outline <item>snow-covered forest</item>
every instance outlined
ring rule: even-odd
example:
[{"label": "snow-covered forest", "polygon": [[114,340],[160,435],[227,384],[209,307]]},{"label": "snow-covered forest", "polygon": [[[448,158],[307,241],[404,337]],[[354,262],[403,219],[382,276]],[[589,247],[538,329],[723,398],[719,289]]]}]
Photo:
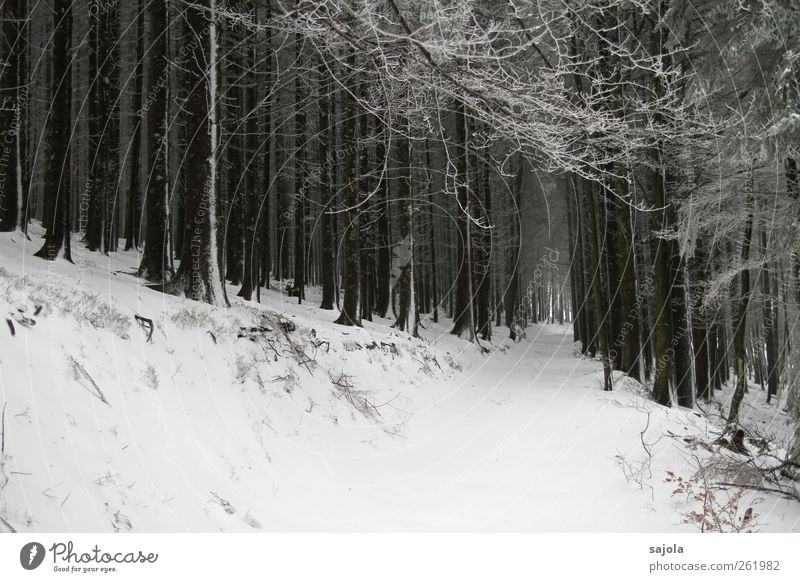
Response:
[{"label": "snow-covered forest", "polygon": [[800,531],[800,4],[790,0],[1,0],[0,15],[0,312],[0,531]]}]

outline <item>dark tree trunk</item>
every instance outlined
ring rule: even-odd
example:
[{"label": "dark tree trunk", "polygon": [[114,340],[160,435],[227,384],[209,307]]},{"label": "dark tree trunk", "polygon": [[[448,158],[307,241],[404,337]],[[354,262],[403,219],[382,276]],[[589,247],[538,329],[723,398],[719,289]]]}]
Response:
[{"label": "dark tree trunk", "polygon": [[521,202],[523,187],[523,162],[521,158],[511,193],[512,211],[512,218],[510,228],[511,243],[508,247],[506,261],[508,276],[508,282],[505,297],[505,323],[509,330],[509,337],[513,340],[517,339],[516,329],[519,324],[517,311],[519,304],[519,272],[518,272],[522,243],[520,218],[521,214]]},{"label": "dark tree trunk", "polygon": [[741,257],[743,268],[740,274],[740,292],[736,302],[733,345],[735,358],[736,386],[731,401],[727,422],[732,425],[737,423],[740,406],[747,388],[746,346],[747,314],[750,298],[750,273],[746,265],[749,260],[752,239],[753,221],[752,176],[748,178],[746,206],[748,214],[745,226],[745,230],[742,242]]},{"label": "dark tree trunk", "polygon": [[[361,290],[360,253],[360,210],[357,206],[359,201],[358,184],[356,172],[356,117],[354,100],[347,92],[343,92],[343,112],[342,137],[343,147],[351,148],[351,154],[345,156],[343,180],[345,212],[344,269],[344,295],[341,312],[335,323],[350,326],[361,326],[360,294]],[[355,58],[353,54],[349,58],[351,71],[355,63]]]},{"label": "dark tree trunk", "polygon": [[54,0],[53,19],[52,102],[46,123],[50,131],[50,154],[46,170],[45,187],[45,223],[47,230],[44,243],[35,256],[54,261],[63,250],[63,257],[71,262],[70,218],[71,198],[71,145],[72,53],[71,45],[72,29],[72,0]]},{"label": "dark tree trunk", "polygon": [[475,338],[473,311],[471,244],[468,159],[468,140],[466,123],[465,106],[461,100],[457,100],[454,107],[455,115],[455,187],[458,206],[457,227],[457,272],[455,286],[454,326],[451,333],[460,337],[465,337],[471,341]]},{"label": "dark tree trunk", "polygon": [[694,377],[692,373],[692,359],[691,330],[687,308],[689,298],[686,289],[685,262],[678,252],[677,245],[673,242],[671,248],[672,283],[670,287],[671,321],[673,331],[672,346],[674,357],[674,368],[677,405],[690,408],[694,406]]},{"label": "dark tree trunk", "polygon": [[[389,181],[382,174],[379,179],[377,198],[379,207],[376,211],[377,215],[377,249],[376,274],[375,313],[381,317],[387,317],[391,301],[392,251],[392,239],[391,235]],[[379,140],[376,149],[376,156],[378,163],[383,164],[387,153],[383,140]]]},{"label": "dark tree trunk", "polygon": [[217,97],[217,74],[216,17],[215,0],[204,0],[187,8],[187,23],[195,40],[186,64],[194,81],[187,102],[187,119],[189,142],[185,161],[192,170],[187,176],[186,222],[184,228],[184,242],[179,269],[165,289],[170,293],[183,294],[191,299],[217,305],[227,305],[219,269],[219,258],[217,250],[216,213],[217,204],[216,195],[217,182],[215,150],[218,142],[218,126],[216,113]]},{"label": "dark tree trunk", "polygon": [[[254,289],[258,288],[261,245],[261,231],[258,224],[261,213],[260,197],[258,196],[259,182],[257,156],[259,143],[257,114],[258,100],[258,87],[255,79],[250,77],[244,90],[244,120],[245,135],[243,142],[246,164],[244,172],[244,207],[243,234],[244,240],[242,285],[238,295],[247,301],[251,300]],[[251,39],[245,41],[246,63],[247,68],[254,76],[257,59],[257,44]],[[245,4],[245,10],[255,16],[255,0],[248,0]]]},{"label": "dark tree trunk", "polygon": [[145,17],[144,0],[138,0],[137,7],[136,30],[136,64],[134,68],[132,104],[133,110],[133,132],[131,138],[131,165],[126,215],[126,237],[125,250],[138,249],[140,245],[141,225],[141,194],[140,190],[141,156],[142,111],[144,67],[144,23]]},{"label": "dark tree trunk", "polygon": [[600,253],[601,244],[597,208],[593,185],[587,181],[584,182],[587,217],[587,234],[591,246],[592,270],[593,276],[591,280],[592,294],[594,299],[596,324],[596,338],[597,344],[603,364],[604,380],[604,391],[611,391],[613,386],[612,373],[612,363],[609,351],[607,322],[609,313],[603,288],[603,278],[601,270]]},{"label": "dark tree trunk", "polygon": [[[262,286],[268,289],[270,285],[271,253],[271,212],[270,212],[272,185],[272,108],[273,94],[275,83],[272,60],[276,55],[272,45],[272,33],[270,27],[265,28],[263,45],[267,54],[262,59],[265,77],[267,81],[267,92],[263,100],[263,121],[264,133],[267,137],[263,142],[261,196],[259,215],[262,246],[261,254],[259,284],[257,288],[257,300],[261,300],[260,292]],[[265,19],[269,20],[271,13],[270,3],[268,1],[265,5]]]},{"label": "dark tree trunk", "polygon": [[484,225],[477,242],[477,250],[476,257],[478,282],[476,291],[477,299],[477,330],[483,340],[491,340],[492,334],[492,319],[490,310],[491,288],[491,270],[490,266],[492,245],[491,216],[491,197],[489,165],[483,160],[479,160],[476,167],[476,171],[483,195],[483,200],[481,216]]},{"label": "dark tree trunk", "polygon": [[[294,278],[293,285],[298,298],[298,303],[302,303],[305,298],[307,245],[306,240],[307,185],[306,178],[306,115],[302,101],[304,90],[301,75],[297,74],[295,78],[295,93],[294,132],[295,145],[294,164],[294,183],[295,187],[294,208]],[[298,33],[295,37],[295,56],[297,64],[302,64],[302,56],[301,52],[302,36]]]},{"label": "dark tree trunk", "polygon": [[[640,361],[640,346],[639,323],[641,315],[637,298],[637,284],[635,264],[635,234],[632,225],[636,216],[629,206],[618,200],[614,200],[614,207],[619,236],[617,243],[617,270],[619,274],[619,287],[620,309],[622,316],[618,339],[621,344],[620,357],[621,370],[629,376],[638,380],[641,376]],[[618,192],[623,195],[622,188],[626,186],[622,180],[617,180]]]},{"label": "dark tree trunk", "polygon": [[[763,313],[765,332],[765,344],[767,387],[767,403],[771,402],[772,397],[777,395],[780,378],[780,367],[778,351],[778,313],[776,307],[778,290],[772,279],[770,268],[774,263],[769,261],[764,266],[761,273],[763,297]],[[765,224],[761,230],[761,244],[764,256],[768,256],[769,250],[767,231]]]},{"label": "dark tree trunk", "polygon": [[321,170],[319,183],[320,191],[321,214],[320,218],[322,299],[320,308],[326,310],[333,310],[336,290],[336,256],[335,241],[333,235],[333,224],[336,219],[331,213],[333,209],[335,188],[333,170],[333,160],[330,150],[331,146],[335,145],[335,131],[331,122],[330,109],[334,100],[329,97],[329,88],[327,82],[329,78],[328,69],[323,57],[320,57],[318,68],[318,83],[320,98],[318,113],[319,139],[318,154]]},{"label": "dark tree trunk", "polygon": [[[165,3],[151,2],[148,6],[152,40],[149,48],[148,73],[148,96],[145,108],[147,119],[147,130],[146,141],[148,150],[147,185],[144,203],[146,218],[145,245],[141,263],[139,267],[139,276],[154,282],[165,282],[171,273],[168,252],[166,219],[167,215],[166,193],[167,183],[167,147],[168,109],[166,89],[159,86],[159,80],[167,79],[169,74],[168,46],[166,34],[162,33],[167,28],[167,7]],[[194,172],[187,170],[187,177]]]},{"label": "dark tree trunk", "polygon": [[[672,403],[670,381],[671,370],[673,364],[670,349],[672,333],[670,322],[670,314],[669,303],[670,289],[669,262],[670,255],[668,242],[660,238],[656,238],[655,245],[653,274],[655,325],[654,323],[655,365],[655,378],[653,390],[653,398],[658,403],[669,407]],[[664,229],[666,225],[667,213],[664,209],[666,199],[664,177],[660,168],[660,164],[656,164],[656,168],[653,174],[652,203],[656,210],[653,216],[659,229]],[[657,157],[660,162],[660,152]]]},{"label": "dark tree trunk", "polygon": [[92,0],[88,13],[90,24],[89,40],[90,92],[88,106],[89,145],[90,167],[84,198],[88,200],[87,216],[80,216],[81,230],[85,230],[85,241],[89,251],[101,251],[106,253],[116,250],[116,197],[118,141],[118,68],[119,54],[117,38],[117,3],[103,0]]},{"label": "dark tree trunk", "polygon": [[[433,203],[433,198],[432,177],[429,170],[426,186],[428,194],[429,216],[429,232],[430,256],[430,284],[431,288],[430,293],[432,319],[434,323],[438,323],[439,319],[439,306],[440,300],[438,286],[438,268],[437,261],[435,228],[434,223],[435,209]],[[430,148],[430,144],[426,138],[425,144],[426,168],[431,169]]]},{"label": "dark tree trunk", "polygon": [[27,80],[22,77],[21,73],[24,66],[26,44],[24,36],[26,29],[22,22],[27,16],[22,2],[6,0],[2,3],[2,40],[0,44],[0,57],[5,63],[0,68],[0,231],[9,232],[16,229],[23,215],[23,171],[22,144],[24,136],[24,127],[23,120],[28,100]]},{"label": "dark tree trunk", "polygon": [[[373,204],[373,198],[361,200],[359,211],[361,217],[359,233],[360,263],[360,299],[359,306],[361,319],[371,321],[373,304],[372,258],[374,245],[372,238],[372,222],[371,217]],[[373,115],[364,109],[358,116],[359,147],[355,149],[358,153],[358,189],[361,197],[371,191],[371,177],[370,148],[365,145],[370,139],[370,119]],[[366,80],[362,79],[359,90],[362,99],[366,99],[368,90]]]},{"label": "dark tree trunk", "polygon": [[416,305],[414,271],[413,208],[411,181],[411,167],[410,144],[405,134],[409,129],[407,122],[403,121],[400,125],[400,133],[397,137],[397,165],[398,177],[397,200],[401,209],[399,215],[398,223],[400,240],[397,246],[399,250],[397,256],[399,262],[400,272],[396,285],[399,289],[399,301],[397,319],[392,326],[415,337],[418,335],[417,328]]}]

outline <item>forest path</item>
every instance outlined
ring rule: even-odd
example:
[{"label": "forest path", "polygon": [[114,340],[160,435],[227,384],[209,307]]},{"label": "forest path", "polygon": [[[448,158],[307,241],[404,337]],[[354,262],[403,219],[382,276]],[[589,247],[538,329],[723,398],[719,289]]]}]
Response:
[{"label": "forest path", "polygon": [[414,390],[415,411],[406,428],[407,438],[392,449],[377,450],[374,456],[350,456],[318,457],[318,479],[295,499],[326,499],[329,503],[313,503],[313,509],[299,508],[301,514],[313,515],[319,528],[327,530],[541,531],[613,531],[685,529],[675,512],[654,513],[649,490],[627,483],[614,458],[620,450],[646,458],[639,437],[647,422],[647,415],[638,405],[639,397],[630,392],[603,393],[598,362],[575,357],[571,336],[541,328],[539,334],[501,354],[488,356],[447,384],[431,382]]}]

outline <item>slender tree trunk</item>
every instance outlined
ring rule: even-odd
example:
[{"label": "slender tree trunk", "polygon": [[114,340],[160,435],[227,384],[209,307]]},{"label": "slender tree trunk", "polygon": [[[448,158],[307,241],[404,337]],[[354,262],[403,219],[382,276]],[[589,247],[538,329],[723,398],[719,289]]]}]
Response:
[{"label": "slender tree trunk", "polygon": [[691,330],[687,308],[689,299],[686,289],[685,262],[678,252],[677,246],[673,241],[671,245],[672,283],[670,288],[671,322],[674,335],[671,342],[674,355],[677,405],[690,408],[694,406],[695,395],[694,390],[694,377],[692,366]]},{"label": "slender tree trunk", "polygon": [[[346,222],[345,237],[344,288],[344,296],[340,315],[334,323],[351,326],[361,326],[360,311],[361,276],[360,237],[360,208],[356,208],[359,201],[358,182],[356,172],[356,122],[355,107],[352,97],[344,91],[343,96],[343,115],[342,136],[343,146],[352,148],[351,154],[345,156],[343,182],[346,210],[344,214]],[[350,65],[349,69],[353,70],[355,63],[355,57],[353,53],[349,58]]]},{"label": "slender tree trunk", "polygon": [[[391,300],[392,254],[392,241],[391,232],[389,182],[383,174],[379,179],[377,198],[379,207],[377,211],[377,241],[378,245],[376,267],[377,271],[375,313],[381,317],[387,317]],[[379,164],[383,164],[386,157],[386,148],[383,140],[379,140],[376,149],[376,157]]]},{"label": "slender tree trunk", "polygon": [[134,66],[132,103],[133,113],[133,130],[131,138],[131,167],[129,181],[126,216],[126,237],[125,250],[138,249],[140,245],[141,211],[140,175],[141,171],[141,138],[143,117],[142,112],[144,65],[144,23],[145,17],[144,0],[138,0],[137,5],[136,30],[136,62]]},{"label": "slender tree trunk", "polygon": [[481,214],[484,224],[477,242],[478,251],[476,255],[478,257],[477,266],[478,283],[476,292],[477,296],[477,327],[481,338],[488,341],[492,336],[492,321],[490,309],[491,273],[490,265],[492,244],[491,217],[491,196],[489,167],[485,161],[479,160],[476,166],[476,171],[483,195],[483,208]]},{"label": "slender tree trunk", "polygon": [[432,177],[430,171],[431,166],[430,143],[426,138],[425,143],[425,153],[426,169],[428,169],[428,174],[426,188],[428,194],[429,218],[429,231],[428,236],[430,247],[430,280],[431,289],[430,296],[433,322],[438,324],[439,318],[439,305],[440,301],[438,285],[438,271],[436,247],[437,238],[435,235],[434,216],[435,210],[433,203],[433,196]]},{"label": "slender tree trunk", "polygon": [[319,183],[321,208],[321,263],[322,297],[321,309],[333,311],[336,287],[335,275],[336,271],[336,258],[335,243],[333,235],[333,223],[336,217],[330,213],[333,208],[335,188],[332,169],[333,160],[330,150],[331,145],[335,145],[335,132],[331,123],[330,110],[332,100],[329,95],[329,89],[327,83],[329,75],[324,58],[320,57],[318,68],[319,106],[318,115],[319,137],[318,154],[321,171]]},{"label": "slender tree trunk", "polygon": [[457,100],[454,107],[455,115],[455,145],[457,149],[455,153],[455,171],[456,193],[458,208],[457,224],[458,228],[457,239],[457,263],[458,269],[455,287],[455,307],[454,326],[451,333],[460,337],[465,337],[471,341],[475,339],[475,332],[473,316],[472,267],[470,256],[472,246],[470,220],[468,156],[468,140],[464,102]]},{"label": "slender tree trunk", "polygon": [[[777,395],[780,379],[780,369],[778,351],[778,313],[776,308],[777,298],[777,286],[773,284],[770,269],[774,263],[769,261],[762,267],[761,278],[763,297],[763,314],[765,333],[765,345],[767,388],[767,403],[771,402],[772,397]],[[765,224],[761,229],[761,244],[764,256],[768,256],[769,250],[767,231]]]},{"label": "slender tree trunk", "polygon": [[147,183],[144,203],[146,216],[145,245],[139,270],[139,276],[154,282],[162,282],[167,280],[171,272],[168,253],[166,218],[167,213],[166,194],[168,105],[166,90],[159,85],[159,80],[168,79],[169,71],[166,30],[167,26],[167,7],[165,3],[151,2],[148,7],[149,11],[151,31],[151,44],[149,49],[148,96],[145,106],[147,117],[147,137],[146,141],[148,150]]},{"label": "slender tree trunk", "polygon": [[[295,75],[295,98],[294,125],[295,153],[293,158],[295,194],[294,199],[294,270],[293,285],[298,298],[298,303],[302,303],[305,298],[307,245],[306,240],[307,185],[306,180],[307,163],[306,158],[306,115],[302,98],[304,91],[302,79],[300,74]],[[302,38],[301,34],[295,34],[295,58],[297,63],[301,65],[303,58],[301,50]]]},{"label": "slender tree trunk", "polygon": [[734,328],[734,351],[737,383],[732,398],[727,422],[732,425],[737,423],[740,408],[747,386],[746,350],[747,314],[750,298],[750,274],[746,264],[749,259],[752,239],[753,223],[752,175],[748,179],[746,204],[748,215],[746,222],[741,251],[741,259],[743,266],[740,276],[740,294],[736,302],[736,310]]},{"label": "slender tree trunk", "polygon": [[[621,325],[618,338],[621,344],[620,361],[622,371],[631,377],[638,380],[641,376],[640,363],[640,348],[639,323],[641,316],[637,294],[637,284],[635,264],[635,240],[632,225],[635,221],[635,212],[626,204],[614,199],[613,203],[619,235],[617,249],[617,270],[620,275],[619,288],[621,319]],[[617,190],[621,196],[625,194],[622,189],[625,185],[622,180],[616,180]]]},{"label": "slender tree trunk", "polygon": [[[244,229],[243,270],[242,285],[238,295],[246,300],[251,301],[253,290],[259,287],[259,272],[261,245],[261,232],[258,223],[261,212],[260,205],[257,156],[259,139],[257,115],[258,99],[258,88],[255,79],[249,78],[244,89],[244,120],[245,135],[243,142],[246,164],[244,172]],[[251,40],[245,40],[245,60],[247,68],[254,76],[257,60],[257,44]],[[256,16],[255,0],[247,0],[244,7],[247,12]]]},{"label": "slender tree trunk", "polygon": [[[261,227],[261,238],[262,244],[259,283],[257,287],[257,301],[261,300],[261,287],[268,289],[270,285],[271,253],[272,249],[271,240],[272,229],[271,224],[272,160],[272,104],[274,99],[275,83],[272,60],[276,55],[272,45],[272,32],[269,26],[265,29],[263,43],[266,54],[262,59],[264,69],[263,73],[267,82],[266,94],[263,100],[263,127],[266,138],[263,142],[261,196],[259,215]],[[267,21],[271,16],[271,7],[269,2],[264,5],[265,13],[264,17]]]},{"label": "slender tree trunk", "polygon": [[508,246],[506,261],[509,276],[505,298],[505,323],[509,330],[509,337],[513,340],[517,339],[516,329],[518,325],[517,309],[520,303],[519,292],[519,262],[522,250],[521,221],[521,202],[523,187],[523,162],[520,158],[517,174],[514,179],[514,183],[511,194],[511,201],[513,205],[511,214],[512,218],[510,227],[511,231],[510,236],[512,242]]}]

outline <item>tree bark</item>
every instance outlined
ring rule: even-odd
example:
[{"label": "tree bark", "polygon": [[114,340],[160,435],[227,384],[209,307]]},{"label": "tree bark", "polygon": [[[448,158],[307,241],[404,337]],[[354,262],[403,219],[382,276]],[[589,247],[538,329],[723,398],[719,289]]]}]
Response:
[{"label": "tree bark", "polygon": [[465,337],[471,341],[475,340],[475,329],[473,317],[472,268],[472,262],[470,257],[472,244],[470,219],[468,157],[468,141],[464,103],[457,98],[454,108],[455,116],[455,185],[458,208],[457,224],[458,228],[457,237],[457,273],[455,287],[455,302],[454,325],[451,333],[460,337]]},{"label": "tree bark", "polygon": [[752,176],[748,177],[746,207],[748,215],[746,220],[741,252],[742,270],[740,274],[740,293],[736,303],[736,310],[734,326],[734,346],[735,364],[737,383],[731,401],[728,417],[728,424],[733,425],[737,423],[741,403],[747,388],[746,348],[747,314],[750,298],[750,274],[746,264],[749,259],[752,239],[753,221]]},{"label": "tree bark", "polygon": [[217,100],[217,63],[216,0],[203,0],[187,8],[187,22],[195,40],[187,65],[194,78],[193,88],[187,100],[188,126],[190,139],[186,155],[186,162],[193,170],[187,177],[186,223],[184,227],[184,242],[179,269],[166,288],[169,293],[183,294],[191,299],[215,305],[227,305],[219,270],[219,257],[217,249],[217,226],[216,209],[218,124],[216,110]]},{"label": "tree bark", "polygon": [[166,31],[167,25],[167,3],[151,2],[148,7],[150,19],[151,43],[149,48],[147,100],[145,104],[147,119],[146,141],[148,150],[147,155],[147,184],[144,203],[146,216],[145,245],[139,270],[139,276],[153,282],[164,282],[169,278],[171,271],[168,254],[166,217],[167,213],[166,194],[168,106],[166,90],[158,84],[169,78],[169,66]]},{"label": "tree bark", "polygon": [[53,19],[52,103],[47,121],[50,131],[50,153],[46,169],[45,188],[45,219],[44,223],[47,227],[44,244],[34,256],[54,261],[63,252],[63,258],[71,262],[70,210],[71,206],[71,150],[72,46],[72,0],[54,0],[53,9]]}]

